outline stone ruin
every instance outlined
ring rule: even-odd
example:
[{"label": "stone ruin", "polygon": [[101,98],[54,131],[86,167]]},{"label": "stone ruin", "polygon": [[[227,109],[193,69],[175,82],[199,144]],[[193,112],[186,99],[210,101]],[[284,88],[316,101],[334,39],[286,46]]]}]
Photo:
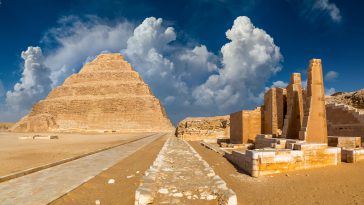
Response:
[{"label": "stone ruin", "polygon": [[[301,83],[301,75],[298,73],[292,73],[290,84],[285,88],[272,88],[265,93],[264,100],[264,105],[254,110],[249,111],[245,110],[230,114],[231,122],[230,130],[231,136],[230,142],[234,144],[238,144],[236,149],[230,150],[226,150],[224,154],[230,161],[254,177],[293,170],[305,169],[339,164],[343,158],[347,161],[353,160],[353,156],[344,149],[347,147],[355,147],[360,146],[360,138],[328,137],[328,130],[325,101],[322,67],[321,59],[312,59],[309,63],[307,89],[303,89]],[[248,144],[251,146],[242,146],[239,144]],[[342,147],[344,155],[341,151]]]},{"label": "stone ruin", "polygon": [[84,65],[80,72],[67,78],[63,84],[51,91],[47,98],[34,105],[30,113],[13,126],[11,130],[15,132],[153,132],[172,131],[174,128],[160,102],[153,94],[149,87],[127,61],[119,54],[101,54],[93,61]]},{"label": "stone ruin", "polygon": [[227,114],[227,116],[202,117],[189,117],[181,121],[177,126],[175,134],[177,138],[188,141],[211,140],[224,138],[228,139],[230,135],[230,118]]}]

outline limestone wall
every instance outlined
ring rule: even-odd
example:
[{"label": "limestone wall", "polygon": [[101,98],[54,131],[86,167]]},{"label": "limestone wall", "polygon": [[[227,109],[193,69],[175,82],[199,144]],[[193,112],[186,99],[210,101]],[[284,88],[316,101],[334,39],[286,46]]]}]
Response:
[{"label": "limestone wall", "polygon": [[287,87],[287,113],[284,120],[282,135],[283,138],[292,139],[298,139],[299,137],[299,131],[301,130],[304,113],[303,111],[304,107],[303,106],[304,104],[302,88],[301,83],[301,75],[298,73],[293,73],[291,76],[291,82]]},{"label": "limestone wall", "polygon": [[262,111],[261,107],[259,107],[254,110],[245,110],[237,112],[230,114],[231,125],[230,126],[230,142],[236,144],[241,144],[250,143],[254,141],[257,134],[261,134],[262,132],[263,127],[262,122]]},{"label": "limestone wall", "polygon": [[329,148],[325,145],[314,145],[305,145],[297,146],[295,150],[288,149],[254,150],[247,150],[246,152],[234,151],[230,154],[226,154],[227,159],[249,174],[254,177],[297,170],[307,169],[339,164],[341,161],[341,149],[334,147]]},{"label": "limestone wall", "polygon": [[364,111],[355,108],[349,105],[340,104],[334,103],[327,103],[326,106],[327,119],[328,129],[328,134],[331,136],[344,136],[361,137],[364,142]]},{"label": "limestone wall", "polygon": [[263,130],[265,134],[271,134],[275,136],[281,135],[282,133],[283,126],[284,122],[284,117],[286,113],[286,89],[280,88],[271,88],[265,93],[264,100],[264,110],[263,108],[264,116],[264,128]]},{"label": "limestone wall", "polygon": [[177,137],[187,141],[196,141],[208,139],[229,138],[230,126],[230,116],[216,116],[214,117],[190,117],[185,119],[179,123],[176,129],[176,135]]}]

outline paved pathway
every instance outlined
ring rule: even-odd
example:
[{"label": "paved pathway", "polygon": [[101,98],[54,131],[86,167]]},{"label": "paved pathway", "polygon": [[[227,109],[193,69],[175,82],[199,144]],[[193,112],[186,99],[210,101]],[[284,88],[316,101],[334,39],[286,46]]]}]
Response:
[{"label": "paved pathway", "polygon": [[144,181],[136,192],[136,204],[143,205],[152,203],[155,204],[175,204],[182,205],[197,204],[201,205],[222,204],[236,204],[236,196],[234,192],[227,188],[226,184],[211,168],[188,143],[185,142],[174,137],[170,137],[167,141],[150,169],[146,171]]},{"label": "paved pathway", "polygon": [[5,205],[40,205],[49,203],[67,193],[98,174],[104,170],[114,165],[123,159],[129,156],[151,142],[164,135],[162,133],[148,137],[123,145],[104,151],[91,155],[63,164],[53,167],[28,175],[8,181],[0,183],[0,204]]}]

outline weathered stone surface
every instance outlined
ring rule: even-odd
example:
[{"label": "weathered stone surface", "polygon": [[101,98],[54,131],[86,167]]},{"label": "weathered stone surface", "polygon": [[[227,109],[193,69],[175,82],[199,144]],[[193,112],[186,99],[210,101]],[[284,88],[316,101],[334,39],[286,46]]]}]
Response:
[{"label": "weathered stone surface", "polygon": [[359,90],[354,92],[342,92],[334,93],[334,94],[330,96],[326,96],[326,102],[329,103],[343,104],[348,105],[357,109],[359,109],[364,110],[364,89]]},{"label": "weathered stone surface", "polygon": [[[221,179],[213,170],[205,160],[185,141],[172,137],[167,140],[154,162],[146,172],[142,182],[137,190],[135,200],[135,204],[142,205],[149,203],[143,203],[145,197],[147,197],[149,202],[153,202],[153,204],[219,204],[223,205],[226,204],[237,205],[237,200],[236,195],[232,190],[227,187],[226,182]],[[149,191],[145,193],[141,193],[140,190],[147,190]],[[205,203],[209,201],[211,203]]]},{"label": "weathered stone surface", "polygon": [[83,67],[80,72],[71,76],[65,80],[64,84],[58,87],[51,92],[46,99],[40,101],[32,108],[31,112],[17,123],[11,131],[24,132],[113,132],[156,131],[172,131],[173,127],[167,116],[165,111],[159,100],[155,98],[148,85],[144,83],[140,76],[120,54],[101,54],[94,60]]},{"label": "weathered stone surface", "polygon": [[327,125],[326,118],[325,99],[322,66],[320,59],[312,59],[310,62],[308,73],[307,92],[305,108],[303,122],[302,127],[300,133],[300,139],[307,142],[320,143],[327,143]]},{"label": "weathered stone surface", "polygon": [[283,127],[285,114],[286,114],[286,103],[287,93],[286,89],[282,88],[271,88],[265,93],[264,100],[264,111],[263,109],[264,115],[264,133],[267,134],[271,134],[275,136],[278,136],[282,134]]},{"label": "weathered stone surface", "polygon": [[328,129],[328,136],[350,136],[354,137],[357,136],[361,137],[364,143],[364,111],[355,108],[349,105],[333,103],[327,103],[326,106],[327,121]]},{"label": "weathered stone surface", "polygon": [[252,176],[255,177],[277,173],[298,170],[314,168],[340,164],[341,160],[341,149],[334,147],[328,147],[319,143],[317,147],[315,144],[308,144],[309,148],[305,147],[305,145],[301,145],[305,149],[299,150],[283,149],[247,150],[246,152],[234,151],[230,154],[225,155],[229,160]]},{"label": "weathered stone surface", "polygon": [[357,137],[339,136],[329,136],[328,139],[328,145],[333,147],[348,148],[357,148],[361,147],[361,137]]},{"label": "weathered stone surface", "polygon": [[217,116],[213,117],[190,117],[185,119],[179,123],[176,129],[176,133],[175,133],[177,137],[187,141],[195,141],[207,139],[229,138],[230,124],[230,116]]},{"label": "weathered stone surface", "polygon": [[0,131],[8,131],[12,128],[10,127],[13,127],[15,123],[2,122],[1,124],[0,122]]},{"label": "weathered stone surface", "polygon": [[287,90],[287,113],[285,117],[282,136],[283,138],[292,139],[298,139],[300,130],[301,130],[304,113],[303,112],[304,106],[303,108],[304,103],[301,82],[301,74],[299,73],[293,73],[291,77],[291,83],[288,85]]},{"label": "weathered stone surface", "polygon": [[342,161],[349,163],[354,163],[358,161],[364,160],[364,148],[343,148],[342,151]]},{"label": "weathered stone surface", "polygon": [[261,134],[263,125],[262,124],[262,109],[263,108],[259,107],[254,110],[245,110],[237,112],[230,114],[231,125],[230,126],[230,142],[236,144],[244,144],[249,143],[254,141],[257,134]]}]

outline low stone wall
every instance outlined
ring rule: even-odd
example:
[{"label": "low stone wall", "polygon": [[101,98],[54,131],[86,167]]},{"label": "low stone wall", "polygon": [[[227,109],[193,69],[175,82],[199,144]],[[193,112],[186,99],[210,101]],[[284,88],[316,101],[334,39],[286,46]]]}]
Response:
[{"label": "low stone wall", "polygon": [[263,134],[259,134],[261,135],[257,135],[255,141],[254,146],[255,144],[255,149],[270,148],[275,148],[282,149],[286,148],[286,143],[287,139],[273,138],[273,136],[271,135]]},{"label": "low stone wall", "polygon": [[188,141],[197,141],[209,139],[228,138],[230,137],[230,116],[216,116],[214,117],[190,117],[185,119],[178,124],[175,135],[179,138]]},{"label": "low stone wall", "polygon": [[328,134],[332,136],[358,136],[364,138],[364,111],[361,109],[357,109],[349,105],[344,104],[332,103],[326,103],[326,109],[328,129]]},{"label": "low stone wall", "polygon": [[361,147],[361,137],[337,136],[329,136],[328,139],[328,145],[332,147],[349,148],[357,148]]},{"label": "low stone wall", "polygon": [[347,149],[343,148],[342,151],[342,161],[345,162],[350,163],[354,163],[361,160],[364,160],[364,148]]},{"label": "low stone wall", "polygon": [[288,149],[281,149],[249,150],[245,152],[233,151],[231,155],[227,154],[224,156],[230,161],[249,174],[254,177],[296,170],[307,169],[332,165],[338,165],[341,161],[341,149],[334,147],[328,147],[324,144],[295,144],[294,150]]}]

